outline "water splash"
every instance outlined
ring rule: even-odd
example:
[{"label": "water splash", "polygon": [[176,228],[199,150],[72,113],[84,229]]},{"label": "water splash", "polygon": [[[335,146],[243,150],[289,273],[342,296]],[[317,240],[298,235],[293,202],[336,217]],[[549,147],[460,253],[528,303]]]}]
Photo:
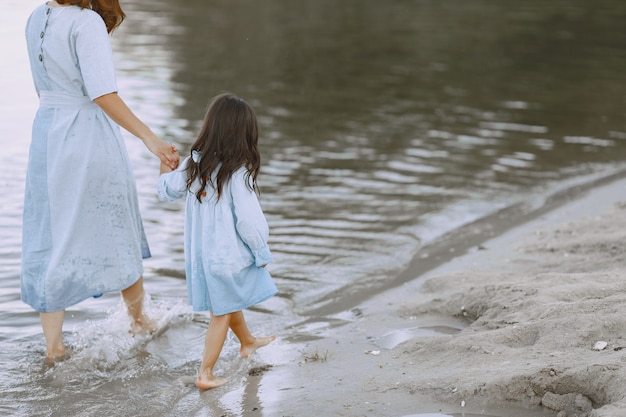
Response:
[{"label": "water splash", "polygon": [[169,328],[191,320],[190,309],[180,301],[173,304],[168,301],[154,301],[146,297],[144,301],[146,315],[157,322],[155,333],[134,335],[130,333],[131,320],[122,301],[108,310],[104,320],[87,320],[76,325],[68,338],[69,352],[68,358],[50,370],[54,383],[86,382],[103,378],[125,380],[139,376],[142,372],[158,370],[166,365],[160,360],[151,360],[147,345]]}]

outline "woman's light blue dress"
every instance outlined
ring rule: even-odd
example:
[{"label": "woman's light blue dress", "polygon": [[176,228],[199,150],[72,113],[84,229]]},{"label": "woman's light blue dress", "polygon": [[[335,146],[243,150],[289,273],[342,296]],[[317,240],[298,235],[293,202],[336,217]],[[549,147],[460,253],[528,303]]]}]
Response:
[{"label": "woman's light blue dress", "polygon": [[[194,311],[210,311],[217,316],[245,309],[268,299],[277,293],[277,289],[268,271],[260,266],[268,264],[272,259],[268,245],[269,229],[257,197],[246,185],[246,169],[241,166],[224,186],[219,201],[215,201],[217,193],[208,183],[205,190],[206,194],[200,204],[195,195],[200,186],[198,179],[187,191],[187,167],[191,157],[187,157],[174,172],[160,175],[157,193],[160,199],[170,201],[186,196],[184,243],[188,297]],[[194,151],[194,158],[199,161],[200,155]]]},{"label": "woman's light blue dress", "polygon": [[103,95],[117,91],[111,46],[104,22],[96,12],[75,6],[51,7],[43,5],[34,10],[26,25],[26,39],[35,88],[40,98],[40,106],[34,120],[27,172],[23,219],[21,298],[39,312],[50,312],[64,309],[93,296],[128,288],[143,274],[142,258],[150,256],[139,211],[134,177],[120,130],[92,100]]}]

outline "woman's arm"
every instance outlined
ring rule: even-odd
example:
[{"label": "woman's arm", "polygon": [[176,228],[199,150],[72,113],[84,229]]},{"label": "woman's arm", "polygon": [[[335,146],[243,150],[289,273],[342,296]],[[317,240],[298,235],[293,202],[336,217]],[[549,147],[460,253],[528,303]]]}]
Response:
[{"label": "woman's arm", "polygon": [[136,117],[117,93],[110,93],[99,97],[94,100],[112,120],[125,129],[142,140],[148,149],[159,158],[161,162],[172,169],[176,169],[179,163],[179,154],[175,147],[163,141],[156,136],[149,127]]}]

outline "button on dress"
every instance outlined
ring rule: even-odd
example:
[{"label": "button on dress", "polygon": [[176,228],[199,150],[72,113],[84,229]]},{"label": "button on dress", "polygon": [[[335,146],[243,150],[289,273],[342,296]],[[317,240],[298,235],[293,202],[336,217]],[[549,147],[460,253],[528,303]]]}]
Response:
[{"label": "button on dress", "polygon": [[34,119],[27,172],[24,203],[21,284],[21,299],[39,312],[58,311],[105,292],[122,290],[133,284],[143,273],[142,259],[151,256],[139,212],[135,181],[125,145],[119,127],[91,100],[117,90],[110,40],[103,19],[95,12],[75,6],[53,7],[42,5],[33,11],[26,25],[27,47],[35,88],[40,98],[40,106]]},{"label": "button on dress", "polygon": [[[267,269],[260,267],[271,262],[272,258],[268,244],[269,228],[256,195],[247,185],[246,169],[241,166],[224,186],[219,201],[214,190],[208,183],[201,204],[195,196],[200,186],[198,179],[187,191],[187,168],[191,157],[187,157],[174,172],[160,175],[158,186],[158,195],[161,200],[173,201],[182,197],[186,197],[184,240],[187,291],[189,301],[194,311],[209,311],[218,316],[242,310],[269,299],[278,291]],[[200,155],[194,150],[194,158],[199,161]]]}]

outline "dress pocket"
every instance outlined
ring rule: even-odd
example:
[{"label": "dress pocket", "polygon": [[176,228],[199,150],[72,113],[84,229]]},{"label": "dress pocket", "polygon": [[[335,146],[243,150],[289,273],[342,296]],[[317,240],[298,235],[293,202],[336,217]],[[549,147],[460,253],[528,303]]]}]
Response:
[{"label": "dress pocket", "polygon": [[215,234],[207,246],[207,252],[204,257],[207,261],[207,267],[210,274],[215,277],[225,279],[231,279],[239,274],[245,269],[254,264],[254,259],[250,249],[241,241],[233,227],[233,230],[225,233]]}]

